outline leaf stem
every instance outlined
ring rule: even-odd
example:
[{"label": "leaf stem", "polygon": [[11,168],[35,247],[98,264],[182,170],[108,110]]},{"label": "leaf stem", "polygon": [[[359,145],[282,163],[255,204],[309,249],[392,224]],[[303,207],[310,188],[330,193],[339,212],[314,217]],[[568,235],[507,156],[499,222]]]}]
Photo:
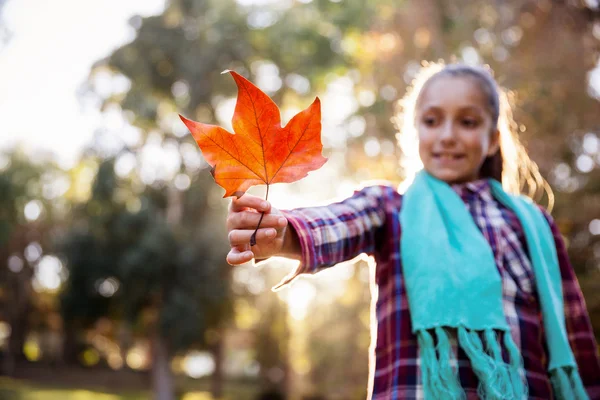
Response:
[{"label": "leaf stem", "polygon": [[[250,245],[252,246],[256,245],[256,235],[261,223],[263,218],[265,214],[265,212],[262,212],[257,226],[250,239]],[[268,200],[269,188],[269,184],[267,184],[267,186],[265,200]]]}]

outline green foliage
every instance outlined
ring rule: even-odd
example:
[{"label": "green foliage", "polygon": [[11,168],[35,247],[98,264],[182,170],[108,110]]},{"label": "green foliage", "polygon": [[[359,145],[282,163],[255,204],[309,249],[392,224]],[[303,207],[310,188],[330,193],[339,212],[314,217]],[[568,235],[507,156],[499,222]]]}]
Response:
[{"label": "green foliage", "polygon": [[45,203],[45,199],[42,195],[42,187],[41,180],[44,169],[52,167],[46,163],[33,164],[22,152],[15,151],[7,156],[8,166],[0,171],[0,249],[8,244],[8,240],[15,235],[15,230],[28,224],[23,211],[26,204],[32,200],[37,200]]},{"label": "green foliage", "polygon": [[23,345],[26,334],[30,328],[43,327],[47,324],[43,301],[34,301],[32,283],[36,266],[42,257],[52,253],[55,237],[51,234],[60,232],[60,218],[62,214],[59,209],[64,202],[54,199],[48,188],[48,181],[60,173],[58,168],[46,160],[32,160],[19,150],[1,155],[4,165],[0,170],[0,318],[10,324],[12,333],[5,348],[5,356],[8,366],[13,360],[23,358]]},{"label": "green foliage", "polygon": [[[204,332],[227,317],[227,312],[215,314],[216,310],[227,310],[228,297],[227,280],[221,266],[224,255],[218,246],[192,241],[183,229],[168,224],[165,216],[167,205],[165,188],[148,188],[138,196],[141,204],[139,210],[128,210],[125,204],[117,200],[117,192],[123,189],[123,183],[116,177],[112,159],[101,162],[92,190],[91,198],[79,207],[73,229],[62,245],[69,272],[69,279],[61,297],[62,311],[66,324],[78,323],[85,326],[95,322],[99,317],[124,318],[141,334],[153,329],[155,317],[160,331],[169,344],[169,349],[174,352],[196,346],[205,346]],[[197,229],[204,222],[198,219],[190,229]]]}]

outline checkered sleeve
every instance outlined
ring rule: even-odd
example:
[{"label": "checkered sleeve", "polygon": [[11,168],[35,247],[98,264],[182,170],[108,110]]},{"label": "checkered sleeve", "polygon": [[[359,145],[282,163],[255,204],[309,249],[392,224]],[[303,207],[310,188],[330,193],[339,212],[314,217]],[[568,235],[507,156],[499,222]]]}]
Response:
[{"label": "checkered sleeve", "polygon": [[295,271],[273,289],[278,289],[291,281],[301,274],[314,274],[323,269],[353,258],[363,253],[371,253],[375,251],[377,233],[384,223],[386,215],[384,201],[386,197],[386,192],[395,189],[385,186],[371,186],[355,192],[352,196],[340,202],[333,203],[325,206],[301,208],[290,210],[281,210],[289,222],[288,226],[295,230],[299,241],[302,253],[300,264]]},{"label": "checkered sleeve", "polygon": [[556,224],[553,219],[546,211],[542,210],[550,225],[555,241],[561,274],[564,300],[564,310],[569,341],[578,365],[581,377],[591,399],[600,399],[600,364],[597,345],[583,295],[573,268],[569,259],[564,241]]}]

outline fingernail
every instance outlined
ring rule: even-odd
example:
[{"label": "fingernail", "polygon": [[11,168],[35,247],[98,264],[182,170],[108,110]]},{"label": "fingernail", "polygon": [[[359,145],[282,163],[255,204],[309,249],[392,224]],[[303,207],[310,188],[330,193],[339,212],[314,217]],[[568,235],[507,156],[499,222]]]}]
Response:
[{"label": "fingernail", "polygon": [[282,217],[278,219],[279,226],[280,225],[285,225],[286,221],[287,222],[286,218]]},{"label": "fingernail", "polygon": [[276,230],[274,229],[268,229],[266,233],[267,237],[274,237],[276,234]]},{"label": "fingernail", "polygon": [[268,205],[269,204],[265,201],[261,202],[261,208],[263,209],[267,209]]}]

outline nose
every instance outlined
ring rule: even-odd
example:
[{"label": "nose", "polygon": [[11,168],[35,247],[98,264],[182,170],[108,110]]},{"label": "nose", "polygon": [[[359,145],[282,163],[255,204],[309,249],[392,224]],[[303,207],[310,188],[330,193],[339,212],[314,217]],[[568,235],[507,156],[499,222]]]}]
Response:
[{"label": "nose", "polygon": [[454,143],[455,139],[456,139],[455,134],[456,134],[454,125],[451,120],[448,120],[442,125],[440,135],[440,141],[444,144],[449,144]]}]

